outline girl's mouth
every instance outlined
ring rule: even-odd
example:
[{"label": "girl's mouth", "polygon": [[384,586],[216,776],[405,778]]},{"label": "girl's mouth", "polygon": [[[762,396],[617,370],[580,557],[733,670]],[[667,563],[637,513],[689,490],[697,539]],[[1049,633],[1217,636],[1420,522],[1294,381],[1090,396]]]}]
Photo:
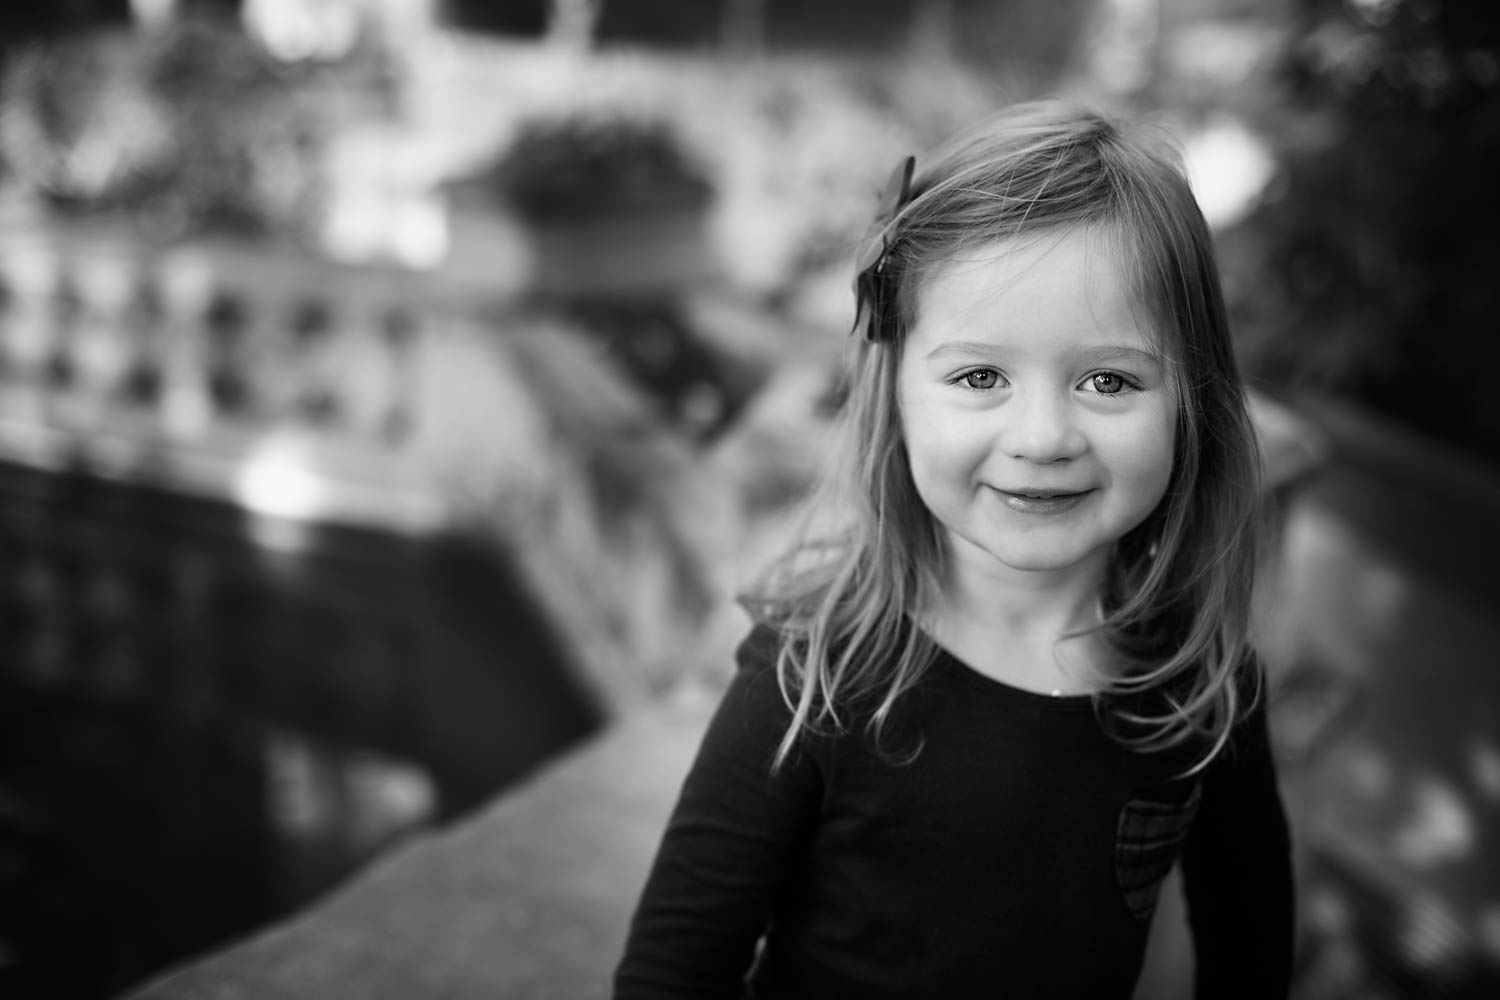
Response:
[{"label": "girl's mouth", "polygon": [[1068,511],[1080,504],[1092,491],[1067,492],[1028,489],[1017,491],[999,490],[1007,506],[1021,513],[1043,515],[1054,515]]}]

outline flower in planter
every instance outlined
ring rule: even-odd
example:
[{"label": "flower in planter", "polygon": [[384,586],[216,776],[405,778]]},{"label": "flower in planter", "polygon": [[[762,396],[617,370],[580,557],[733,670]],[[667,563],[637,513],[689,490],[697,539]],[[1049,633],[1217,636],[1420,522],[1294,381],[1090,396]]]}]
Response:
[{"label": "flower in planter", "polygon": [[534,121],[522,127],[506,156],[491,173],[491,190],[524,218],[537,221],[573,219],[605,215],[636,215],[701,209],[711,200],[714,188],[704,169],[690,157],[670,127],[665,122],[581,117]]}]

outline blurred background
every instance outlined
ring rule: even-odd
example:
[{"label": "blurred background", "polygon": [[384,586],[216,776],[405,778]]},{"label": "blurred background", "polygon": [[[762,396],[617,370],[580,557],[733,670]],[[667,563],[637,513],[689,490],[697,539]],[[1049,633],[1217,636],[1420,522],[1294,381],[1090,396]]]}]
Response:
[{"label": "blurred background", "polygon": [[[1236,335],[1268,450],[1282,533],[1261,616],[1285,787],[1299,846],[1298,998],[1500,996],[1500,624],[1500,392],[1487,380],[1500,375],[1500,14],[1485,0],[9,0],[0,10],[0,957],[0,995],[103,998],[307,906],[393,844],[467,816],[543,764],[654,700],[723,683],[741,629],[734,591],[783,534],[786,511],[821,464],[835,367],[851,319],[850,255],[894,162],[1004,103],[1058,92],[1155,115],[1178,137],[1218,242]],[[1151,964],[1141,995],[1173,996],[1173,974]]]}]

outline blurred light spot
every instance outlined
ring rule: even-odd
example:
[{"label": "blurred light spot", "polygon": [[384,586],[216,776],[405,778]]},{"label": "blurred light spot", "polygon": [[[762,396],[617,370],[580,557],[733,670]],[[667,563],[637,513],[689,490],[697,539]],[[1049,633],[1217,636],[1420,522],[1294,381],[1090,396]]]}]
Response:
[{"label": "blurred light spot", "polygon": [[3,261],[3,268],[6,282],[17,295],[25,297],[44,297],[55,293],[60,275],[60,265],[56,257],[48,252],[13,248]]},{"label": "blurred light spot", "polygon": [[267,804],[275,829],[295,839],[336,843],[352,855],[364,855],[388,843],[394,837],[426,824],[434,815],[438,798],[432,778],[420,767],[382,755],[319,743],[298,732],[272,730],[262,747],[268,772]]},{"label": "blurred light spot", "polygon": [[330,205],[329,216],[323,232],[324,249],[337,260],[353,263],[367,261],[377,258],[387,241],[388,231],[388,201],[382,192],[371,190],[346,190]]},{"label": "blurred light spot", "polygon": [[286,61],[298,61],[312,58],[335,59],[348,54],[356,43],[359,31],[359,6],[349,0],[244,0],[240,15],[245,28],[273,57]]},{"label": "blurred light spot", "polygon": [[1373,27],[1383,27],[1392,21],[1402,0],[1346,0],[1347,4],[1361,20]]},{"label": "blurred light spot", "polygon": [[1473,850],[1476,834],[1474,821],[1464,801],[1455,789],[1440,778],[1425,776],[1417,779],[1413,789],[1413,803],[1409,821],[1395,834],[1394,849],[1404,862],[1418,868],[1425,868],[1464,857]]},{"label": "blurred light spot", "polygon": [[1404,922],[1399,939],[1400,946],[1407,959],[1417,967],[1431,970],[1447,965],[1459,958],[1463,950],[1464,934],[1445,904],[1435,897],[1422,897],[1412,901],[1404,915]]},{"label": "blurred light spot", "polygon": [[319,236],[327,253],[350,264],[389,259],[409,267],[427,270],[440,264],[449,251],[448,206],[443,193],[435,189],[442,160],[441,151],[431,139],[386,126],[374,125],[351,129],[333,141],[327,165],[331,185]]},{"label": "blurred light spot", "polygon": [[1479,741],[1472,745],[1470,751],[1470,762],[1473,781],[1482,796],[1492,803],[1500,800],[1500,749],[1488,741]]},{"label": "blurred light spot", "polygon": [[134,21],[146,29],[157,29],[169,24],[177,6],[177,0],[130,0],[130,7]]},{"label": "blurred light spot", "polygon": [[169,311],[195,314],[205,309],[213,293],[215,281],[213,265],[206,254],[184,249],[178,249],[164,254],[160,261],[157,287]]},{"label": "blurred light spot", "polygon": [[277,829],[294,835],[309,836],[325,832],[335,822],[337,808],[324,773],[310,745],[295,734],[274,732],[267,737],[264,752],[268,776],[267,792],[270,816]]},{"label": "blurred light spot", "polygon": [[349,790],[352,809],[350,836],[354,846],[362,850],[377,848],[392,837],[427,823],[435,814],[438,797],[432,779],[424,770],[404,762],[369,753],[361,753],[349,760],[344,769],[344,779]]},{"label": "blurred light spot", "polygon": [[430,198],[408,199],[394,209],[391,238],[391,244],[394,255],[401,264],[418,269],[426,269],[439,266],[447,255],[449,239],[445,206],[439,201]]},{"label": "blurred light spot", "polygon": [[1329,19],[1305,37],[1301,43],[1308,56],[1310,67],[1320,75],[1328,75],[1341,84],[1355,86],[1364,84],[1380,70],[1384,57],[1381,41],[1375,33],[1358,30],[1340,21]]},{"label": "blurred light spot", "polygon": [[233,491],[234,498],[254,516],[248,526],[251,535],[260,546],[273,552],[294,554],[305,550],[310,543],[310,527],[314,518],[328,508],[330,497],[326,483],[310,466],[307,459],[284,441],[271,440],[253,450],[236,475]]},{"label": "blurred light spot", "polygon": [[1266,144],[1240,121],[1227,117],[1221,117],[1188,138],[1184,144],[1185,156],[1194,192],[1210,226],[1216,228],[1229,225],[1243,217],[1251,210],[1275,173],[1275,161]]},{"label": "blurred light spot", "polygon": [[1103,0],[1096,8],[1090,51],[1091,74],[1102,86],[1118,92],[1126,92],[1142,86],[1149,80],[1152,68],[1151,58],[1159,27],[1158,0]]},{"label": "blurred light spot", "polygon": [[271,441],[253,451],[238,473],[234,495],[242,505],[253,512],[282,517],[306,518],[321,512],[327,499],[327,491],[320,479],[308,466],[306,458],[281,442]]},{"label": "blurred light spot", "polygon": [[1253,78],[1263,69],[1273,65],[1286,44],[1284,32],[1269,23],[1257,23],[1254,19],[1232,19],[1228,20],[1205,20],[1200,23],[1175,25],[1163,40],[1161,59],[1171,74],[1181,78],[1184,84],[1204,84],[1215,87],[1215,91],[1245,85],[1265,85]]}]

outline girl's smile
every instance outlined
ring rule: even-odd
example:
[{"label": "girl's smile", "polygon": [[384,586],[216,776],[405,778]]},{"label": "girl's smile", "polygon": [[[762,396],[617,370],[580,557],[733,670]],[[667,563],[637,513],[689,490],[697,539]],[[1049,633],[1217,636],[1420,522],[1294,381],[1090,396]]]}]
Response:
[{"label": "girl's smile", "polygon": [[1173,463],[1176,416],[1175,392],[1141,311],[1135,307],[1104,240],[1082,230],[1021,242],[1001,242],[940,266],[919,292],[916,322],[903,347],[898,387],[907,454],[918,493],[945,535],[958,572],[1102,571],[1111,545],[1148,516],[1165,494]]},{"label": "girl's smile", "polygon": [[1014,510],[1029,514],[1050,515],[1064,513],[1083,501],[1091,491],[1081,491],[1071,492],[1036,489],[1023,489],[1021,490],[999,490],[1005,497],[1005,502]]}]

